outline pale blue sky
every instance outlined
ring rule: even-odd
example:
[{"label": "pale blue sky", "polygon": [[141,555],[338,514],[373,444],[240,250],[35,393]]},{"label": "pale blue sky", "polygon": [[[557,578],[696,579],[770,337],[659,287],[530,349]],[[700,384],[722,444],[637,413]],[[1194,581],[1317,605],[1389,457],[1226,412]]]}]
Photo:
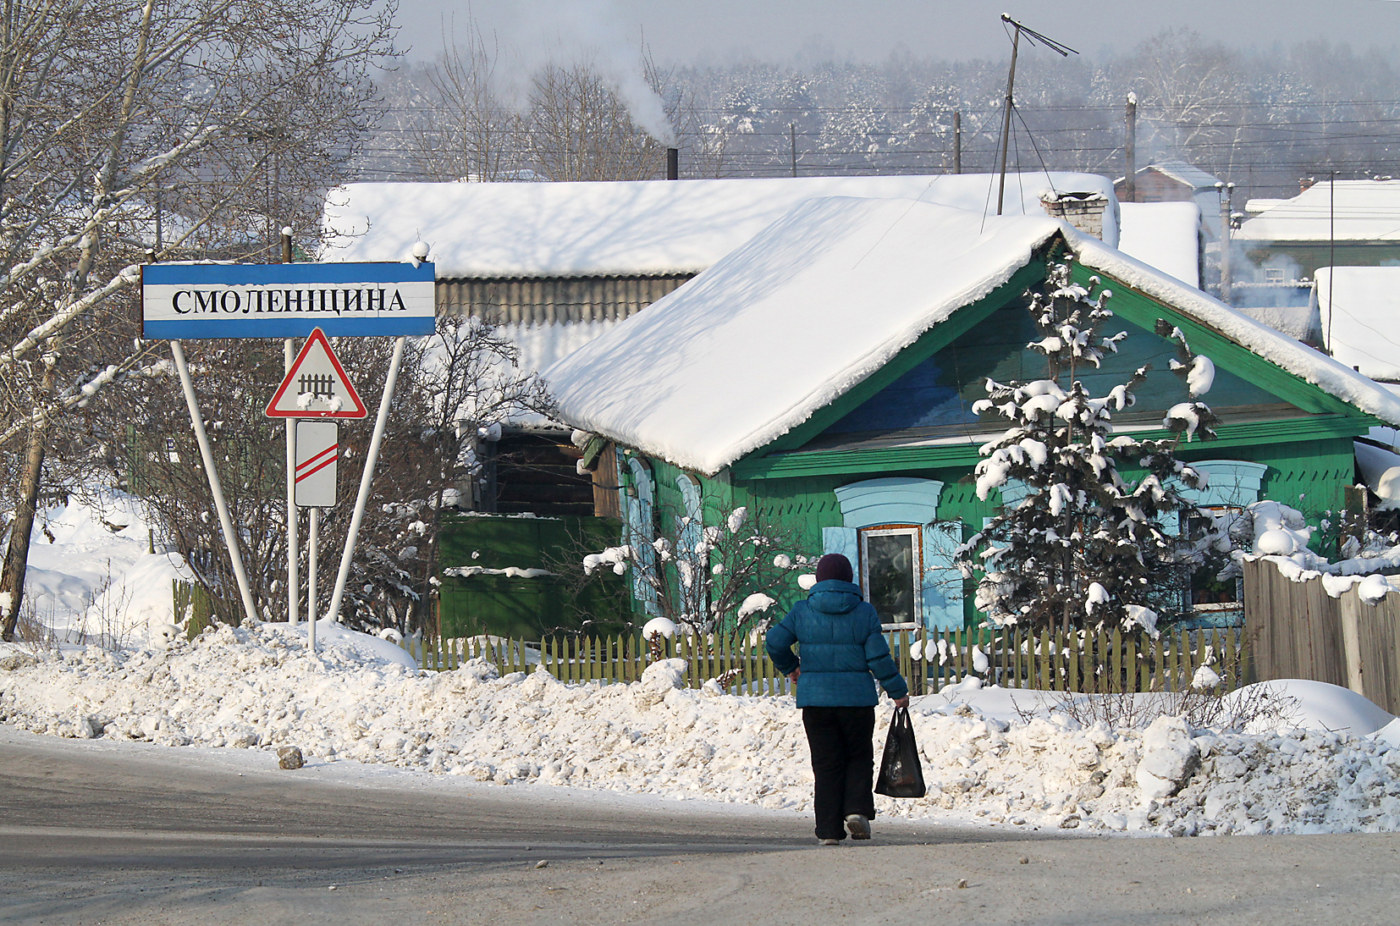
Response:
[{"label": "pale blue sky", "polygon": [[1400,47],[1400,3],[1385,0],[1155,0],[748,0],[401,0],[402,42],[415,45],[411,58],[431,58],[441,49],[447,21],[455,16],[459,33],[470,18],[500,38],[503,48],[529,47],[526,58],[550,59],[550,46],[587,44],[602,52],[633,51],[645,40],[659,64],[682,64],[700,60],[726,62],[738,55],[781,63],[831,57],[881,60],[900,47],[922,58],[1006,57],[1010,45],[998,16],[1004,11],[1029,26],[1094,58],[1114,47],[1130,47],[1167,26],[1184,26],[1232,47],[1266,48],[1316,38],[1348,43],[1358,53],[1374,46],[1393,51]]}]

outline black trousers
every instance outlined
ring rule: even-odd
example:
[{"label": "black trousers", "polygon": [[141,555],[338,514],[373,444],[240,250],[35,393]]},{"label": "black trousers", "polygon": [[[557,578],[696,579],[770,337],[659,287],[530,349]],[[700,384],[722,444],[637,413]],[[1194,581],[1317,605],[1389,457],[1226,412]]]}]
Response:
[{"label": "black trousers", "polygon": [[820,839],[841,839],[845,837],[844,818],[856,813],[870,819],[875,817],[873,790],[873,739],[875,707],[803,707],[803,722],[809,745],[815,781],[814,805],[816,821],[816,836]]}]

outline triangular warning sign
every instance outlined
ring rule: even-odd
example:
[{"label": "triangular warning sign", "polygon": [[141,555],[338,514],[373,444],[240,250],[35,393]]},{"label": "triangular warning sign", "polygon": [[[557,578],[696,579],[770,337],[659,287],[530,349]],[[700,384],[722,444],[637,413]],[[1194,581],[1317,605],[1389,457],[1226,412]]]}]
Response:
[{"label": "triangular warning sign", "polygon": [[311,333],[265,411],[266,416],[288,418],[366,418],[367,410],[345,373],[323,331],[318,327]]}]

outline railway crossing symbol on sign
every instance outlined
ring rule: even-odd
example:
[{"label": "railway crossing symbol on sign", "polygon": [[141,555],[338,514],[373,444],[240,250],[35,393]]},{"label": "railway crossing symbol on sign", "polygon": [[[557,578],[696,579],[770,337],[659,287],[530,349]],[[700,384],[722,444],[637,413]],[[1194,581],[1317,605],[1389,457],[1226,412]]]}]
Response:
[{"label": "railway crossing symbol on sign", "polygon": [[265,410],[267,417],[296,418],[366,418],[367,410],[345,373],[322,329],[316,328],[312,332]]},{"label": "railway crossing symbol on sign", "polygon": [[338,448],[338,425],[333,421],[297,421],[296,426],[296,448],[294,501],[298,507],[332,507],[336,504]]}]

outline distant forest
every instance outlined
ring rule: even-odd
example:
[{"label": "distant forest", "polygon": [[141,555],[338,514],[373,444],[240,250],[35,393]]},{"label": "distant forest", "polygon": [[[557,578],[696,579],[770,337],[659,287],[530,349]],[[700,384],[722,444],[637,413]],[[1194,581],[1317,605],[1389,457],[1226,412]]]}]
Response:
[{"label": "distant forest", "polygon": [[[997,169],[1009,59],[948,63],[904,54],[877,65],[831,63],[802,67],[758,63],[665,69],[643,59],[645,79],[663,104],[667,124],[646,134],[636,95],[606,75],[617,72],[600,62],[546,65],[506,94],[489,44],[478,40],[431,64],[405,66],[383,80],[385,107],[379,127],[357,165],[357,180],[642,179],[664,175],[666,146],[678,147],[682,178],[977,172]],[[1081,170],[1116,178],[1124,174],[1127,100],[1136,96],[1136,166],[1169,159],[1185,161],[1237,186],[1236,209],[1251,197],[1292,197],[1305,179],[1399,176],[1400,83],[1389,59],[1314,40],[1265,53],[1235,51],[1187,29],[1160,33],[1108,61],[1061,55],[1023,42],[1018,60],[1009,151],[1010,170]]]}]

